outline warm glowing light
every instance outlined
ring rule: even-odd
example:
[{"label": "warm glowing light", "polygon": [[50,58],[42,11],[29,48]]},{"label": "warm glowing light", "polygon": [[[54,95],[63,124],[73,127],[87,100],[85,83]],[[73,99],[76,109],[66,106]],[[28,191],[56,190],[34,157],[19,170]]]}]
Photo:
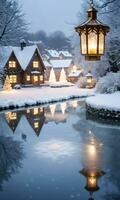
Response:
[{"label": "warm glowing light", "polygon": [[75,64],[72,69],[72,71],[74,74],[77,70],[77,66]]},{"label": "warm glowing light", "polygon": [[61,108],[62,114],[65,114],[66,109],[67,105],[66,102],[64,102],[60,104]]},{"label": "warm glowing light", "polygon": [[5,114],[6,118],[8,122],[12,120],[16,120],[17,118],[17,114],[13,112],[8,112],[6,113]]},{"label": "warm glowing light", "polygon": [[39,128],[39,123],[38,122],[34,122],[34,128]]},{"label": "warm glowing light", "polygon": [[39,62],[37,61],[33,61],[33,68],[38,68],[39,66]]},{"label": "warm glowing light", "polygon": [[64,69],[63,67],[60,74],[60,78],[59,81],[64,83],[67,82],[66,74]]},{"label": "warm glowing light", "polygon": [[17,81],[17,76],[15,75],[10,75],[10,77],[9,75],[10,83],[16,83]]},{"label": "warm glowing light", "polygon": [[56,108],[56,104],[51,104],[53,105],[49,105],[50,111],[52,116],[54,116]]},{"label": "warm glowing light", "polygon": [[30,111],[31,110],[27,109],[27,113],[30,113]]},{"label": "warm glowing light", "polygon": [[40,75],[40,81],[43,81],[43,75]]},{"label": "warm glowing light", "polygon": [[38,76],[36,75],[34,75],[34,82],[38,82]]},{"label": "warm glowing light", "polygon": [[16,68],[16,62],[14,61],[9,61],[9,68]]},{"label": "warm glowing light", "polygon": [[95,177],[88,177],[88,187],[92,189],[95,188],[96,188],[97,184],[97,178]]},{"label": "warm glowing light", "polygon": [[56,81],[55,73],[53,67],[50,72],[49,82],[51,83],[55,83]]},{"label": "warm glowing light", "polygon": [[27,81],[30,81],[30,75],[27,75],[26,78]]},{"label": "warm glowing light", "polygon": [[96,147],[94,145],[90,145],[88,146],[89,154],[89,155],[93,156],[96,155]]},{"label": "warm glowing light", "polygon": [[86,54],[87,52],[87,48],[86,43],[87,45],[86,40],[86,35],[87,34],[83,33],[81,35],[81,45],[82,49],[81,47],[82,54]]},{"label": "warm glowing light", "polygon": [[91,32],[88,36],[88,54],[92,54],[91,55],[97,54],[97,34],[93,32]]},{"label": "warm glowing light", "polygon": [[9,76],[6,76],[6,78],[3,86],[3,90],[6,91],[11,91],[12,89],[10,81]]},{"label": "warm glowing light", "polygon": [[38,108],[35,108],[33,109],[34,115],[37,115],[39,112]]}]

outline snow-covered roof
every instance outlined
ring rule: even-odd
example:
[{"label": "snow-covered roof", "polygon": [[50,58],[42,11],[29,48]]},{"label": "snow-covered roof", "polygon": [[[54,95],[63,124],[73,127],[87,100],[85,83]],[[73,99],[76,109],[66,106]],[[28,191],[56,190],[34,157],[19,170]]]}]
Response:
[{"label": "snow-covered roof", "polygon": [[9,58],[12,52],[13,51],[11,47],[7,47],[3,46],[5,47],[1,46],[0,49],[0,69],[3,69]]},{"label": "snow-covered roof", "polygon": [[59,56],[61,54],[65,57],[72,57],[72,54],[67,51],[59,51]]},{"label": "snow-covered roof", "polygon": [[47,61],[43,61],[43,62],[46,68],[47,67],[52,67],[52,65]]},{"label": "snow-covered roof", "polygon": [[59,58],[59,53],[55,50],[47,50],[47,51],[51,57],[58,58]]},{"label": "snow-covered roof", "polygon": [[66,60],[50,60],[50,62],[53,68],[66,68],[70,67],[70,66],[72,63],[72,59],[68,59]]},{"label": "snow-covered roof", "polygon": [[20,47],[4,46],[0,47],[0,66],[3,68],[7,62],[12,52],[14,52],[15,55],[17,59],[23,70],[25,70],[27,67],[31,59],[34,54],[36,49],[38,50],[40,57],[41,57],[39,50],[36,45],[31,45],[33,46],[27,46],[23,48],[25,49],[21,50],[21,47]]},{"label": "snow-covered roof", "polygon": [[67,76],[70,77],[79,77],[80,75],[83,71],[81,70],[77,70],[75,73],[74,71],[70,72],[71,73]]},{"label": "snow-covered roof", "polygon": [[87,75],[86,73],[86,77],[93,77],[93,75],[89,72]]}]

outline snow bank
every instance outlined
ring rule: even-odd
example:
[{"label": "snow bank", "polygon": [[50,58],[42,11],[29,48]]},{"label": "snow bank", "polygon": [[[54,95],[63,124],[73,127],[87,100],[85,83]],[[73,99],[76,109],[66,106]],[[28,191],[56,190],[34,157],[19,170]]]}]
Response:
[{"label": "snow bank", "polygon": [[120,92],[116,92],[112,94],[99,94],[93,97],[90,97],[86,99],[86,101],[87,105],[97,109],[99,110],[100,109],[108,110],[113,111],[120,111]]},{"label": "snow bank", "polygon": [[7,91],[0,91],[0,109],[6,109],[10,108],[11,109],[19,107],[30,106],[48,103],[56,102],[74,98],[82,97],[86,97],[94,94],[93,90],[85,89],[80,89],[76,87],[58,88],[43,87],[41,88],[23,88],[20,90],[13,90],[9,92]]}]

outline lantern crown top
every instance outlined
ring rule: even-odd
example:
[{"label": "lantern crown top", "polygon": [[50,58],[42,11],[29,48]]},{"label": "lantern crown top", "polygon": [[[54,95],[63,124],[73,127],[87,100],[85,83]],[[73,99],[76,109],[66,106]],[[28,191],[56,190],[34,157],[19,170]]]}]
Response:
[{"label": "lantern crown top", "polygon": [[76,27],[75,28],[76,32],[78,32],[80,34],[83,29],[88,27],[89,28],[95,27],[99,29],[100,27],[104,32],[105,34],[109,32],[110,30],[109,26],[108,26],[105,24],[104,24],[97,19],[97,12],[98,12],[94,5],[92,4],[94,3],[90,4],[90,7],[87,12],[88,13],[88,17],[87,21],[83,22],[83,23]]}]

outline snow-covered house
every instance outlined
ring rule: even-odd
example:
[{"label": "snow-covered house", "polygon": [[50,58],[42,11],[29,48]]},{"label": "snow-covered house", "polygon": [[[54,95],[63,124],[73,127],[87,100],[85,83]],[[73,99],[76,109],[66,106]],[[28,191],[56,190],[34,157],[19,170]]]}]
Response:
[{"label": "snow-covered house", "polygon": [[59,59],[59,52],[55,50],[46,50],[46,54],[49,58],[50,59],[56,59],[54,60]]},{"label": "snow-covered house", "polygon": [[72,59],[73,58],[72,54],[67,51],[59,51],[59,55],[60,59]]},{"label": "snow-covered house", "polygon": [[45,81],[48,82],[52,82],[52,83],[57,81],[58,82],[66,82],[68,78],[68,74],[69,74],[73,65],[73,63],[72,59],[66,59],[62,60],[58,59],[60,60],[50,60],[49,63],[49,67],[47,63],[45,63],[46,70],[48,75],[46,76],[44,77],[46,77]]},{"label": "snow-covered house", "polygon": [[1,71],[5,70],[6,74],[9,76],[12,86],[17,85],[15,84],[27,85],[31,84],[34,85],[38,85],[42,83],[44,83],[44,73],[45,67],[39,50],[36,45],[28,46],[26,46],[21,43],[21,47],[2,46],[0,48],[0,69]]}]

